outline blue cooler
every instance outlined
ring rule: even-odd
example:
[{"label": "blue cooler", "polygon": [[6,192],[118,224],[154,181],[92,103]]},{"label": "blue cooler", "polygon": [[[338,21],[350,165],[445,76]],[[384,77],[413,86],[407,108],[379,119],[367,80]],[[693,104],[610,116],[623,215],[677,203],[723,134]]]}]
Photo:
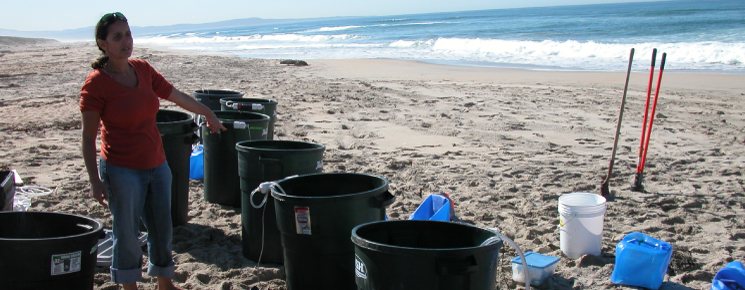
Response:
[{"label": "blue cooler", "polygon": [[672,254],[673,248],[669,243],[656,239],[641,233],[634,232],[627,235],[617,244],[616,251],[615,266],[611,278],[611,282],[617,284],[623,284],[654,289],[658,289],[661,285],[666,274]]}]

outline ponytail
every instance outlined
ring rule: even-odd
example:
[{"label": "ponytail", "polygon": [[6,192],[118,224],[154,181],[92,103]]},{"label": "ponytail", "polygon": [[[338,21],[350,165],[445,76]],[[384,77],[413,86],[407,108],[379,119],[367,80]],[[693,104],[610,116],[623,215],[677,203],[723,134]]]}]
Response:
[{"label": "ponytail", "polygon": [[94,69],[100,69],[104,67],[104,66],[107,62],[109,58],[108,56],[104,55],[103,55],[99,57],[91,64],[91,67]]}]

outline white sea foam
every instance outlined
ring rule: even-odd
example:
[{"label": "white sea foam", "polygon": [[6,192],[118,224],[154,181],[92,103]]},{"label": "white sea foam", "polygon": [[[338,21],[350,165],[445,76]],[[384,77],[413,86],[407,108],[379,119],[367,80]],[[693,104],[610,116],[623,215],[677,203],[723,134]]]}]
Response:
[{"label": "white sea foam", "polygon": [[474,62],[489,64],[507,63],[512,64],[570,69],[599,70],[625,70],[629,48],[636,48],[634,71],[647,70],[653,47],[658,49],[658,64],[663,52],[667,53],[666,69],[685,70],[706,70],[745,71],[745,43],[701,42],[657,43],[637,43],[629,44],[570,41],[527,41],[471,38],[444,38],[421,40],[372,41],[359,35],[345,34],[324,35],[316,34],[257,34],[241,36],[220,36],[202,37],[188,33],[164,35],[147,38],[139,38],[138,42],[169,46],[174,48],[224,53],[250,57],[267,58],[294,53],[307,58],[393,58]]},{"label": "white sea foam", "polygon": [[364,26],[342,26],[338,27],[322,27],[314,31],[324,32],[331,31],[338,31],[351,29],[363,27]]},{"label": "white sea foam", "polygon": [[410,48],[408,47],[430,47],[434,44],[435,40],[417,41],[411,41],[399,40],[389,44],[389,47]]},{"label": "white sea foam", "polygon": [[657,48],[659,53],[657,60],[661,61],[661,53],[667,53],[666,69],[682,69],[745,70],[745,43],[704,42],[613,44],[598,43],[591,41],[586,42],[570,41],[559,42],[546,40],[541,42],[529,41],[510,41],[506,40],[441,38],[436,40],[431,51],[444,57],[439,59],[456,59],[475,61],[514,63],[600,70],[616,70],[626,64],[628,52],[632,47],[636,49],[635,57],[637,66],[642,67],[649,66],[644,62],[640,62],[641,59],[651,59],[652,48]]}]

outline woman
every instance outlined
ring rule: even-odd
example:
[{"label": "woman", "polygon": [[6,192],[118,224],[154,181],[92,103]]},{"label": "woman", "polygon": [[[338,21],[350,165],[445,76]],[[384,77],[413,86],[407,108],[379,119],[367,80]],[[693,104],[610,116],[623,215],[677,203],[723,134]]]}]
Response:
[{"label": "woman", "polygon": [[[159,289],[177,289],[170,280],[174,273],[174,263],[171,250],[172,228],[170,209],[171,193],[171,172],[166,162],[160,135],[156,125],[156,114],[159,109],[159,99],[166,99],[189,111],[205,116],[207,125],[213,133],[225,129],[209,108],[176,89],[144,60],[132,59],[133,41],[127,19],[119,12],[104,15],[97,24],[95,32],[97,46],[104,54],[92,64],[93,70],[87,78],[81,90],[80,108],[82,115],[82,150],[91,185],[90,193],[101,205],[108,206],[112,214],[113,230],[113,259],[110,271],[113,283],[123,284],[124,289],[137,289],[136,281],[141,280],[142,253],[137,240],[140,218],[148,230],[148,244],[149,256],[148,275],[157,277]],[[100,123],[101,130],[100,168],[96,162],[96,139]]]}]

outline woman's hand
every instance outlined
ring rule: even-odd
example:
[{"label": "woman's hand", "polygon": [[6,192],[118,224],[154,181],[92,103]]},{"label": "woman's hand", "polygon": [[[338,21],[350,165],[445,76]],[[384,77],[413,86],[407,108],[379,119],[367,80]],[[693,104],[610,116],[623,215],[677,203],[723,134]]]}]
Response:
[{"label": "woman's hand", "polygon": [[217,133],[221,130],[224,131],[228,129],[222,125],[213,111],[203,104],[197,101],[193,98],[185,93],[181,92],[174,87],[168,99],[183,108],[191,112],[204,116],[206,120],[207,127],[211,129],[209,133]]},{"label": "woman's hand", "polygon": [[90,192],[92,197],[97,200],[100,204],[106,207],[108,207],[106,201],[108,198],[108,194],[103,184],[100,180],[96,181],[92,181],[91,183],[91,187]]},{"label": "woman's hand", "polygon": [[210,129],[210,133],[217,133],[221,130],[224,131],[228,129],[222,125],[217,117],[214,113],[210,111],[208,115],[205,116],[206,120],[206,126]]}]

